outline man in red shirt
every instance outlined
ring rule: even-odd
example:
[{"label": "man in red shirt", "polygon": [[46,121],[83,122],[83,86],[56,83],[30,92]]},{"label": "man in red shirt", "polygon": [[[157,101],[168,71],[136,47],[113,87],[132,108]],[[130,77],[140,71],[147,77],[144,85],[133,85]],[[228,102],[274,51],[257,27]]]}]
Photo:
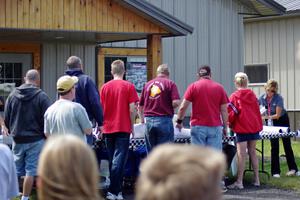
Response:
[{"label": "man in red shirt", "polygon": [[180,98],[179,93],[177,87],[175,83],[169,79],[169,70],[167,64],[161,64],[157,69],[157,77],[146,83],[144,87],[140,98],[139,109],[141,117],[141,122],[144,123],[144,115],[146,119],[146,129],[145,140],[148,153],[156,145],[168,142],[174,142],[174,129],[172,120],[174,113],[174,109],[179,106],[180,102]]},{"label": "man in red shirt", "polygon": [[110,200],[123,200],[122,191],[123,174],[129,148],[130,136],[133,130],[133,126],[136,114],[135,109],[135,104],[139,101],[134,85],[127,81],[123,80],[125,70],[123,61],[117,60],[111,64],[111,72],[113,76],[113,80],[110,81],[103,85],[100,91],[101,102],[102,102],[104,114],[103,132],[108,153],[110,173],[110,184],[106,198]]},{"label": "man in red shirt", "polygon": [[191,123],[191,142],[194,144],[209,146],[217,149],[222,150],[222,125],[224,129],[223,130],[227,130],[227,125],[228,117],[227,108],[228,98],[224,89],[222,85],[216,82],[211,79],[211,71],[209,66],[201,66],[198,70],[198,74],[199,80],[189,85],[185,93],[184,98],[179,108],[178,115],[177,126],[180,130],[182,127],[182,121],[184,117],[186,109],[187,109],[190,103],[192,103]]}]

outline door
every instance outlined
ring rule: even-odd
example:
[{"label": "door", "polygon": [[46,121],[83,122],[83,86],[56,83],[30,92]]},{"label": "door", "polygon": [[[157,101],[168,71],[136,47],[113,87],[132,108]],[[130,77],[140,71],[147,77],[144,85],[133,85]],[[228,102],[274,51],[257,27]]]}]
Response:
[{"label": "door", "polygon": [[[28,70],[32,68],[32,54],[28,53],[0,53],[0,101],[2,101],[2,105],[6,99],[10,92],[16,87],[20,86],[23,82],[23,78]],[[0,111],[2,110],[1,108],[3,105],[1,107],[1,102],[0,103]]]}]

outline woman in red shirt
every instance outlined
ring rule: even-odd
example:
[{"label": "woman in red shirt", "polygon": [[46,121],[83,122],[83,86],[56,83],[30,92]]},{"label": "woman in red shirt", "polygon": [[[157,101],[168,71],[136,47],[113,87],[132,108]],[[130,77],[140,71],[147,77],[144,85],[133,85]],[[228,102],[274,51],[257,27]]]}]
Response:
[{"label": "woman in red shirt", "polygon": [[256,153],[256,140],[260,139],[259,133],[263,128],[262,124],[262,120],[260,115],[258,99],[252,90],[247,88],[248,84],[248,76],[244,73],[240,72],[235,75],[235,85],[237,89],[230,97],[230,102],[228,106],[229,120],[229,125],[234,132],[236,133],[237,143],[238,169],[238,176],[236,182],[228,187],[230,189],[243,189],[243,176],[245,165],[245,161],[247,153],[247,148],[249,154],[254,172],[254,180],[253,184],[256,186],[260,186],[260,183],[258,169],[258,161]]}]

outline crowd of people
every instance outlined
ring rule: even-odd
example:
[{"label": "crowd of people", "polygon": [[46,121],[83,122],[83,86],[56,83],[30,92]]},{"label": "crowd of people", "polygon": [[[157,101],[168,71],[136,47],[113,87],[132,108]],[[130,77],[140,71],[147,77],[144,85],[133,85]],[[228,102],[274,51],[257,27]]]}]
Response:
[{"label": "crowd of people", "polygon": [[[91,148],[93,144],[92,128],[96,129],[106,145],[109,163],[110,182],[106,196],[107,200],[123,200],[122,188],[125,164],[127,160],[130,141],[130,134],[134,135],[134,124],[138,113],[140,121],[146,125],[145,140],[148,156],[140,167],[140,175],[137,182],[136,200],[183,199],[197,199],[216,200],[221,198],[221,186],[226,164],[222,149],[222,136],[227,134],[228,126],[236,133],[238,168],[237,180],[228,189],[244,189],[243,178],[246,154],[249,154],[254,172],[253,185],[259,187],[258,160],[255,147],[264,121],[268,126],[289,126],[289,119],[283,104],[283,99],[278,93],[278,83],[274,80],[269,80],[265,86],[265,93],[258,99],[248,86],[249,80],[245,73],[240,72],[235,75],[234,82],[237,90],[228,97],[223,86],[212,79],[211,67],[202,65],[197,71],[197,80],[188,86],[181,101],[176,84],[169,79],[170,71],[166,64],[158,65],[156,77],[146,83],[139,98],[134,85],[124,79],[125,71],[124,61],[116,60],[111,64],[112,80],[104,84],[99,91],[91,78],[83,72],[83,65],[80,57],[72,56],[66,61],[67,71],[57,81],[56,86],[58,98],[52,105],[46,93],[39,88],[40,80],[39,71],[32,69],[26,73],[23,84],[12,92],[5,101],[4,119],[0,119],[3,134],[13,136],[12,154],[6,146],[0,145],[0,159],[8,161],[0,163],[0,175],[7,180],[7,186],[0,180],[0,198],[5,200],[20,194],[16,177],[24,177],[21,200],[29,200],[35,178],[37,176],[38,197],[43,200],[60,199],[100,199],[98,187],[99,168]],[[172,121],[175,109],[178,108],[176,128],[182,130],[185,114],[190,104],[192,105],[190,122],[192,146],[168,144],[174,142],[174,126]],[[271,139],[271,172],[274,178],[280,178],[279,147],[279,139]],[[300,175],[297,167],[289,138],[282,138],[289,169],[287,176]],[[262,113],[259,106],[265,107],[266,112]]]}]

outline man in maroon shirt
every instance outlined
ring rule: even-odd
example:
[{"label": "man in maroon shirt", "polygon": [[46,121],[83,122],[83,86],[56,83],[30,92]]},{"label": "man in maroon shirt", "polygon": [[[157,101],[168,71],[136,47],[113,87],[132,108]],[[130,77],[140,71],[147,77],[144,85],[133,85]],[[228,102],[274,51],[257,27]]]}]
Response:
[{"label": "man in maroon shirt", "polygon": [[141,117],[141,122],[144,123],[144,116],[146,120],[146,131],[145,136],[147,151],[149,152],[155,146],[162,143],[170,142],[174,142],[174,129],[172,120],[174,113],[174,109],[179,106],[180,102],[180,98],[179,93],[177,87],[175,83],[169,79],[169,67],[165,64],[161,64],[157,69],[157,77],[147,82],[143,89],[140,99],[139,109]]}]

